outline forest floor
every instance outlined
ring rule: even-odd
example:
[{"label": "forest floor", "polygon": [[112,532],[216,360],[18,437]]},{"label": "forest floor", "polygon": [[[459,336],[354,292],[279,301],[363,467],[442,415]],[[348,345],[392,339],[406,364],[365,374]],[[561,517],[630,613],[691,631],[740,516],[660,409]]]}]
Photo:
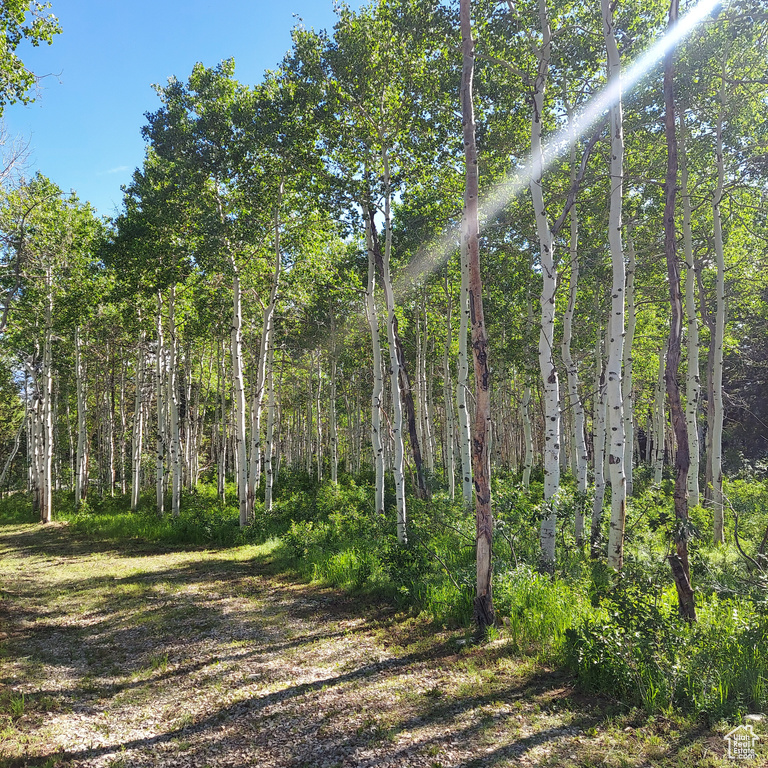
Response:
[{"label": "forest floor", "polygon": [[723,735],[727,726],[711,730],[674,715],[652,718],[611,701],[578,694],[569,676],[511,655],[503,638],[481,647],[466,643],[466,633],[437,627],[369,598],[343,594],[278,573],[268,545],[219,550],[169,550],[138,543],[96,542],[76,535],[64,525],[0,525],[0,768],[26,766],[60,767],[239,766],[330,768],[336,766],[423,766],[430,768],[497,766],[707,766],[731,765]]}]

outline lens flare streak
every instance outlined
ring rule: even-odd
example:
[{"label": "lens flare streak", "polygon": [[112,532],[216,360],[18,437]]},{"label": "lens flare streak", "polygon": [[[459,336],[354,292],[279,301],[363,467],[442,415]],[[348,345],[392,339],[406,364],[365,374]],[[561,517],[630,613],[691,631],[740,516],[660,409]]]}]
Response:
[{"label": "lens flare streak", "polygon": [[[535,164],[530,154],[520,170],[507,176],[487,193],[480,207],[481,222],[494,219],[508,203],[528,186],[530,179],[542,175],[555,161],[569,150],[571,142],[581,138],[601,120],[609,109],[620,100],[622,92],[630,90],[661,61],[666,54],[720,5],[721,0],[702,0],[622,73],[622,78],[607,86],[593,98],[571,123],[553,135],[543,146],[540,162]],[[408,294],[416,282],[426,274],[440,269],[457,247],[459,231],[457,226],[452,226],[445,231],[436,245],[416,256],[398,280],[394,290],[399,298]]]}]

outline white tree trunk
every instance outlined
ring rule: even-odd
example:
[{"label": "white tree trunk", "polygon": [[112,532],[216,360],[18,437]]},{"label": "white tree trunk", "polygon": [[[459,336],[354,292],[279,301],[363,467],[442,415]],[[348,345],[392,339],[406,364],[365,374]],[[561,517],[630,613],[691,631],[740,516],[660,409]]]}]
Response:
[{"label": "white tree trunk", "polygon": [[446,333],[446,341],[444,346],[443,365],[443,394],[445,414],[445,435],[444,470],[448,486],[449,500],[455,500],[455,460],[454,447],[455,437],[452,377],[450,367],[450,353],[452,342],[452,296],[449,289],[448,274],[447,269],[444,280],[444,287],[447,304]]},{"label": "white tree trunk", "polygon": [[75,497],[76,508],[78,508],[87,495],[87,451],[88,447],[87,438],[87,421],[85,381],[85,371],[82,352],[82,341],[79,325],[75,329],[75,363],[77,398],[77,412],[78,430],[76,468]]},{"label": "white tree trunk", "polygon": [[654,409],[654,485],[660,485],[663,477],[664,451],[666,426],[665,411],[665,397],[666,391],[664,378],[666,350],[663,346],[659,352],[659,372],[656,387],[656,393]]},{"label": "white tree trunk", "polygon": [[724,527],[724,509],[722,463],[722,441],[724,412],[723,399],[723,350],[726,314],[725,297],[725,267],[721,209],[724,193],[723,119],[726,105],[726,73],[724,56],[720,95],[721,102],[716,125],[716,149],[717,182],[713,197],[712,207],[713,213],[715,257],[717,275],[716,280],[716,304],[714,344],[712,397],[713,403],[713,417],[711,448],[714,524],[713,539],[716,545],[725,542]]},{"label": "white tree trunk", "polygon": [[537,50],[538,70],[532,92],[533,112],[531,123],[531,168],[530,186],[540,251],[540,264],[542,276],[542,290],[540,298],[541,316],[538,355],[542,384],[544,412],[544,495],[545,513],[540,530],[541,562],[543,571],[552,571],[555,562],[556,498],[560,483],[559,453],[560,449],[560,410],[558,372],[553,357],[557,274],[554,256],[554,241],[544,202],[542,184],[543,171],[542,124],[545,92],[551,54],[551,32],[546,0],[539,0],[539,17],[542,34],[542,46]]},{"label": "white tree trunk", "polygon": [[683,241],[686,270],[685,293],[685,304],[687,335],[686,413],[686,428],[688,439],[690,464],[687,479],[688,502],[692,507],[699,504],[699,485],[700,451],[698,428],[698,412],[701,388],[699,361],[699,332],[695,299],[696,279],[696,265],[693,252],[692,231],[692,209],[689,185],[689,177],[686,140],[687,136],[684,111],[681,111],[678,149],[680,162],[681,194],[683,213]]},{"label": "white tree trunk", "polygon": [[594,492],[590,536],[590,544],[593,557],[597,555],[602,531],[602,521],[605,490],[606,434],[606,390],[601,337],[598,332],[595,347],[595,388],[593,415],[593,451],[594,473]]},{"label": "white tree trunk", "polygon": [[373,359],[373,389],[371,399],[371,440],[375,473],[375,485],[374,508],[377,514],[384,515],[384,475],[385,471],[384,452],[381,429],[382,399],[384,385],[382,373],[382,360],[377,312],[375,301],[375,258],[372,242],[370,218],[364,210],[365,227],[368,259],[368,281],[366,295],[366,311],[371,335]]},{"label": "white tree trunk", "polygon": [[234,430],[236,469],[239,511],[239,520],[241,528],[245,527],[249,521],[248,512],[248,470],[246,450],[246,427],[245,386],[243,370],[242,339],[242,313],[240,279],[236,263],[233,256],[230,262],[233,270],[233,318],[231,334],[231,351],[235,400],[234,405]]},{"label": "white tree trunk", "polygon": [[[578,254],[578,215],[575,203],[570,210],[570,280],[568,304],[563,316],[563,335],[561,347],[561,353],[566,370],[569,402],[572,415],[573,459],[578,496],[576,509],[574,534],[577,542],[582,542],[584,525],[584,501],[587,491],[587,475],[588,455],[585,431],[585,421],[584,408],[579,392],[578,367],[573,359],[571,352],[572,329],[576,303],[580,268]],[[572,185],[576,175],[575,142],[571,149]],[[530,389],[526,388],[527,400],[530,401]],[[526,465],[528,475],[526,487],[530,477],[530,468]],[[530,434],[530,416],[526,427]]]},{"label": "white tree trunk", "polygon": [[52,326],[53,301],[52,282],[52,269],[50,264],[47,268],[46,280],[48,292],[45,316],[45,330],[41,376],[42,382],[41,392],[42,398],[41,450],[42,456],[42,471],[40,517],[41,523],[48,523],[52,521],[52,482],[54,435],[52,412],[53,406],[52,337],[53,333]]},{"label": "white tree trunk", "polygon": [[219,360],[219,410],[218,427],[216,438],[218,442],[217,459],[217,473],[218,497],[223,505],[226,500],[226,493],[225,489],[227,460],[227,419],[226,396],[226,346],[225,339],[222,335]]},{"label": "white tree trunk", "polygon": [[276,405],[274,382],[274,346],[270,344],[267,355],[268,356],[266,374],[267,398],[267,422],[265,446],[265,512],[272,512],[274,479],[274,436]]},{"label": "white tree trunk", "polygon": [[399,362],[397,354],[395,306],[390,264],[392,237],[391,188],[388,155],[383,149],[381,154],[383,166],[385,195],[384,204],[385,245],[382,257],[384,290],[387,306],[387,333],[390,362],[390,378],[393,410],[394,464],[393,470],[397,507],[397,535],[400,543],[407,543],[406,499],[405,495],[404,421],[403,407],[399,373]]},{"label": "white tree trunk", "polygon": [[533,445],[532,423],[531,421],[530,406],[532,395],[530,386],[526,386],[524,390],[521,406],[521,416],[523,425],[524,453],[524,464],[522,481],[525,489],[529,489],[532,469],[534,452]]},{"label": "white tree trunk", "polygon": [[323,441],[322,418],[322,354],[318,349],[317,360],[318,385],[316,391],[316,399],[315,403],[317,416],[316,421],[316,434],[317,440],[316,463],[316,477],[319,484],[323,478]]},{"label": "white tree trunk", "polygon": [[621,65],[614,29],[613,6],[610,0],[601,0],[602,17],[608,64],[608,82],[618,87],[619,95],[610,108],[611,159],[610,164],[610,200],[608,237],[611,255],[612,272],[611,313],[608,327],[609,335],[606,389],[608,424],[608,462],[611,485],[611,514],[608,544],[608,565],[616,570],[622,569],[626,510],[625,441],[622,390],[622,366],[623,358],[625,270],[622,237],[623,170],[624,147],[621,93]]},{"label": "white tree trunk", "polygon": [[169,354],[169,372],[168,376],[170,423],[170,459],[172,474],[172,517],[178,517],[180,513],[180,500],[182,481],[182,450],[180,436],[179,409],[178,354],[177,332],[175,318],[175,286],[171,286],[169,290],[168,308],[170,341]]},{"label": "white tree trunk", "polygon": [[462,488],[463,504],[468,510],[472,505],[472,472],[470,419],[467,394],[468,390],[469,363],[468,358],[468,335],[470,322],[469,307],[469,270],[468,255],[464,238],[462,238],[460,253],[461,265],[461,283],[459,303],[460,327],[459,331],[457,397],[459,450],[462,480]]},{"label": "white tree trunk", "polygon": [[157,333],[156,367],[155,366],[156,385],[157,428],[156,445],[156,499],[158,516],[162,516],[164,512],[165,478],[164,474],[165,448],[166,443],[165,418],[164,382],[165,370],[165,353],[162,314],[162,292],[157,290],[157,321],[156,325]]},{"label": "white tree trunk", "polygon": [[137,354],[135,390],[135,399],[132,444],[132,461],[131,510],[136,511],[139,501],[141,474],[141,463],[143,436],[143,394],[144,372],[144,355],[145,331],[141,330]]},{"label": "white tree trunk", "polygon": [[331,480],[333,485],[338,485],[338,436],[337,413],[337,383],[336,379],[337,375],[337,354],[336,345],[335,324],[332,308],[331,315],[331,358],[330,363],[329,424],[329,428],[331,471]]},{"label": "white tree trunk", "polygon": [[626,478],[626,491],[628,496],[632,496],[633,488],[633,467],[634,427],[633,372],[633,345],[637,319],[636,312],[634,281],[636,266],[636,256],[631,233],[627,232],[627,244],[628,260],[626,270],[626,303],[627,327],[624,348],[622,391],[624,422],[624,462]]},{"label": "white tree trunk", "polygon": [[279,185],[275,207],[274,232],[275,260],[269,302],[265,308],[260,345],[255,389],[251,407],[251,434],[248,499],[248,519],[253,515],[253,506],[260,483],[261,471],[261,421],[268,351],[273,344],[274,328],[274,314],[277,301],[281,272],[280,216],[284,184],[282,180]]}]

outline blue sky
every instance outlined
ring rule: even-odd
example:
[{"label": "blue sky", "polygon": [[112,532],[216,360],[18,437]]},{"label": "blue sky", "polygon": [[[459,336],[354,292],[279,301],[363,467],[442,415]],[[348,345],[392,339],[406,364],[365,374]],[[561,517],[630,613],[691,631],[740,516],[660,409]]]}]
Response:
[{"label": "blue sky", "polygon": [[[230,56],[235,59],[237,80],[250,85],[261,80],[264,70],[276,67],[290,46],[290,32],[299,17],[306,28],[331,29],[335,21],[332,0],[154,0],[52,0],[52,11],[59,19],[63,30],[48,47],[20,46],[17,51],[26,65],[42,78],[36,101],[27,107],[17,104],[6,108],[4,118],[9,133],[30,140],[29,174],[38,169],[66,191],[72,189],[95,206],[100,214],[113,216],[121,201],[120,185],[129,182],[133,169],[142,163],[144,146],[140,130],[145,121],[144,113],[159,108],[159,100],[150,86],[154,83],[164,84],[172,74],[185,81],[197,60],[209,67]],[[356,9],[363,3],[353,0],[347,4]]]}]

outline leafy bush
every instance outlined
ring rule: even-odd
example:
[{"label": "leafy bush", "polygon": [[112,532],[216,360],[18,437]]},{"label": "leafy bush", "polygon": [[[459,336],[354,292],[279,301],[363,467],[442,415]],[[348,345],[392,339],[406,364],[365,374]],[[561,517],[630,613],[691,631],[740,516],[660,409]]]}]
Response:
[{"label": "leafy bush", "polygon": [[562,646],[566,631],[581,619],[589,609],[573,584],[560,580],[553,580],[534,571],[530,565],[522,565],[514,569],[495,574],[493,587],[496,613],[509,632],[514,650],[518,652],[535,652],[550,656],[557,656]]},{"label": "leafy bush", "polygon": [[640,705],[652,713],[675,707],[715,721],[721,718],[732,718],[751,710],[762,710],[768,703],[768,617],[747,600],[722,600],[714,594],[700,601],[697,624],[687,624],[678,617],[674,589],[664,588],[650,580],[624,580],[602,603],[600,613],[583,619],[578,625],[566,632],[566,657],[568,665],[577,673],[580,685],[587,690],[606,693],[628,703]]}]

